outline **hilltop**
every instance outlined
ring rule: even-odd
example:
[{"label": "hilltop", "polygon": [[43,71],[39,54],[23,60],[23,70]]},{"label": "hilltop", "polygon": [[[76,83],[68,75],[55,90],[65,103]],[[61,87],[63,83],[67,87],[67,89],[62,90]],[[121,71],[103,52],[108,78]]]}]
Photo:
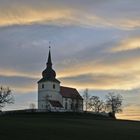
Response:
[{"label": "hilltop", "polygon": [[108,140],[138,140],[140,137],[140,122],[133,121],[119,120],[111,119],[99,116],[98,117],[94,115],[93,116],[89,115],[86,116],[78,114],[67,114],[63,115],[59,113],[57,114],[35,114],[37,115],[31,114],[19,113],[19,114],[0,116],[0,138],[1,140],[18,139],[23,140],[27,139],[40,140],[72,140],[88,140],[92,139],[97,140],[103,140],[101,139]]}]

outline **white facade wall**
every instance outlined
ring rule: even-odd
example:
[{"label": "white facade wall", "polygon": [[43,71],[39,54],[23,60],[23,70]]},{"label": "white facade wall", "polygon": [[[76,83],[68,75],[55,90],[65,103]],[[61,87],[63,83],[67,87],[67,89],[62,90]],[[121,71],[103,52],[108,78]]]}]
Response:
[{"label": "white facade wall", "polygon": [[[72,111],[72,109],[71,109],[72,100],[70,98],[63,98],[63,103],[62,103],[65,110],[67,110],[67,111]],[[67,105],[66,105],[67,104]],[[67,106],[67,107],[66,107]]]},{"label": "white facade wall", "polygon": [[[70,98],[66,98],[62,97],[62,95],[60,93],[60,84],[55,82],[49,81],[45,81],[47,82],[42,82],[38,83],[38,109],[41,110],[48,110],[46,109],[53,111],[76,111],[80,112],[83,111],[83,102],[82,100],[78,100]],[[64,108],[55,108],[51,106],[48,100],[55,100],[60,102]],[[76,109],[72,108],[72,103],[75,107],[78,102],[78,109]]]},{"label": "white facade wall", "polygon": [[[64,108],[65,111],[80,111],[79,112],[83,111],[83,101],[82,100],[78,100],[69,98],[63,98],[63,104],[62,104]],[[74,108],[78,102],[78,109],[76,110],[73,108],[72,109],[72,105],[71,105],[72,103]]]},{"label": "white facade wall", "polygon": [[46,109],[46,108],[47,103],[48,105],[47,100],[58,100],[62,105],[62,96],[60,94],[60,84],[55,82],[48,81],[44,82],[38,83],[38,109]]},{"label": "white facade wall", "polygon": [[83,100],[80,100],[79,103],[79,111],[82,112],[83,110]]}]

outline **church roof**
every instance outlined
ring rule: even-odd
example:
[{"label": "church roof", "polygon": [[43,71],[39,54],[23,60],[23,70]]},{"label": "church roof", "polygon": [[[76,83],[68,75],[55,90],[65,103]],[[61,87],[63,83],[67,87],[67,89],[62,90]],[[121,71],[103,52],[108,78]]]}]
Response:
[{"label": "church roof", "polygon": [[65,87],[61,86],[60,89],[60,95],[61,93],[62,97],[69,98],[78,99],[83,100],[83,99],[76,89],[75,88]]},{"label": "church roof", "polygon": [[38,83],[43,82],[49,81],[54,82],[60,83],[60,81],[55,78],[56,79],[51,79],[43,78],[39,80]]},{"label": "church roof", "polygon": [[53,108],[54,107],[61,107],[62,108],[63,107],[61,103],[59,101],[55,100],[49,100],[49,101]]}]

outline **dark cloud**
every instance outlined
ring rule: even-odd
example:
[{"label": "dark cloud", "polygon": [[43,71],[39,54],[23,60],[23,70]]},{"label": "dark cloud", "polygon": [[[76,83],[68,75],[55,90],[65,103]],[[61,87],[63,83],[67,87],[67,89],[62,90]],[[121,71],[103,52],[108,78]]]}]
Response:
[{"label": "dark cloud", "polygon": [[122,64],[127,65],[128,63],[131,64],[131,61],[134,65],[138,65],[138,61],[140,58],[139,53],[140,55],[140,49],[138,48],[136,49],[130,50],[113,53],[110,53],[110,54],[104,57],[105,58],[101,60],[100,63],[101,64],[108,65],[119,64],[117,65]]},{"label": "dark cloud", "polygon": [[37,85],[37,80],[39,79],[28,78],[28,77],[12,76],[0,76],[0,84],[1,86],[5,86],[10,87],[13,92],[16,93],[20,93],[18,94],[23,93],[27,93],[31,91],[36,91],[37,87],[36,89]]},{"label": "dark cloud", "polygon": [[81,59],[91,58],[96,59],[95,56],[96,57],[106,48],[111,45],[112,46],[115,39],[112,38],[113,34],[114,34],[112,30],[91,29],[74,26],[64,27],[55,26],[47,25],[32,25],[30,26],[13,26],[5,28],[0,28],[1,31],[0,36],[0,44],[1,48],[0,63],[2,67],[10,67],[13,69],[15,68],[21,71],[34,71],[41,70],[44,66],[47,58],[48,44],[49,46],[48,41],[52,41],[52,50],[53,58],[58,67],[61,62],[63,63],[63,60],[67,60],[75,58],[79,61],[81,61]]},{"label": "dark cloud", "polygon": [[7,81],[10,85],[12,85],[10,84],[19,86],[23,85],[27,85],[31,83],[31,84],[36,83],[34,82],[38,79],[28,78],[30,77],[15,76],[0,76],[1,82],[2,83],[7,83]]}]

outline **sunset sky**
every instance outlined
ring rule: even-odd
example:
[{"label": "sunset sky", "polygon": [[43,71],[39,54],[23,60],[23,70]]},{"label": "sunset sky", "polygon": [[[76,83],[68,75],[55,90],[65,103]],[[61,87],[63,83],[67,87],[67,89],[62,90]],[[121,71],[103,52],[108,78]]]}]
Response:
[{"label": "sunset sky", "polygon": [[77,88],[81,95],[85,89],[88,88],[90,94],[99,96],[103,99],[108,92],[113,92],[121,94],[124,98],[123,105],[123,113],[119,114],[118,117],[124,119],[140,120],[140,0],[0,0],[0,85],[9,86],[12,90],[15,96],[15,104],[6,107],[5,109],[20,109],[29,108],[30,103],[37,103],[37,82],[41,77],[41,73],[45,67],[45,64],[47,60],[49,41],[51,41],[53,66],[57,74],[57,78],[61,81],[61,85],[73,87]]}]

